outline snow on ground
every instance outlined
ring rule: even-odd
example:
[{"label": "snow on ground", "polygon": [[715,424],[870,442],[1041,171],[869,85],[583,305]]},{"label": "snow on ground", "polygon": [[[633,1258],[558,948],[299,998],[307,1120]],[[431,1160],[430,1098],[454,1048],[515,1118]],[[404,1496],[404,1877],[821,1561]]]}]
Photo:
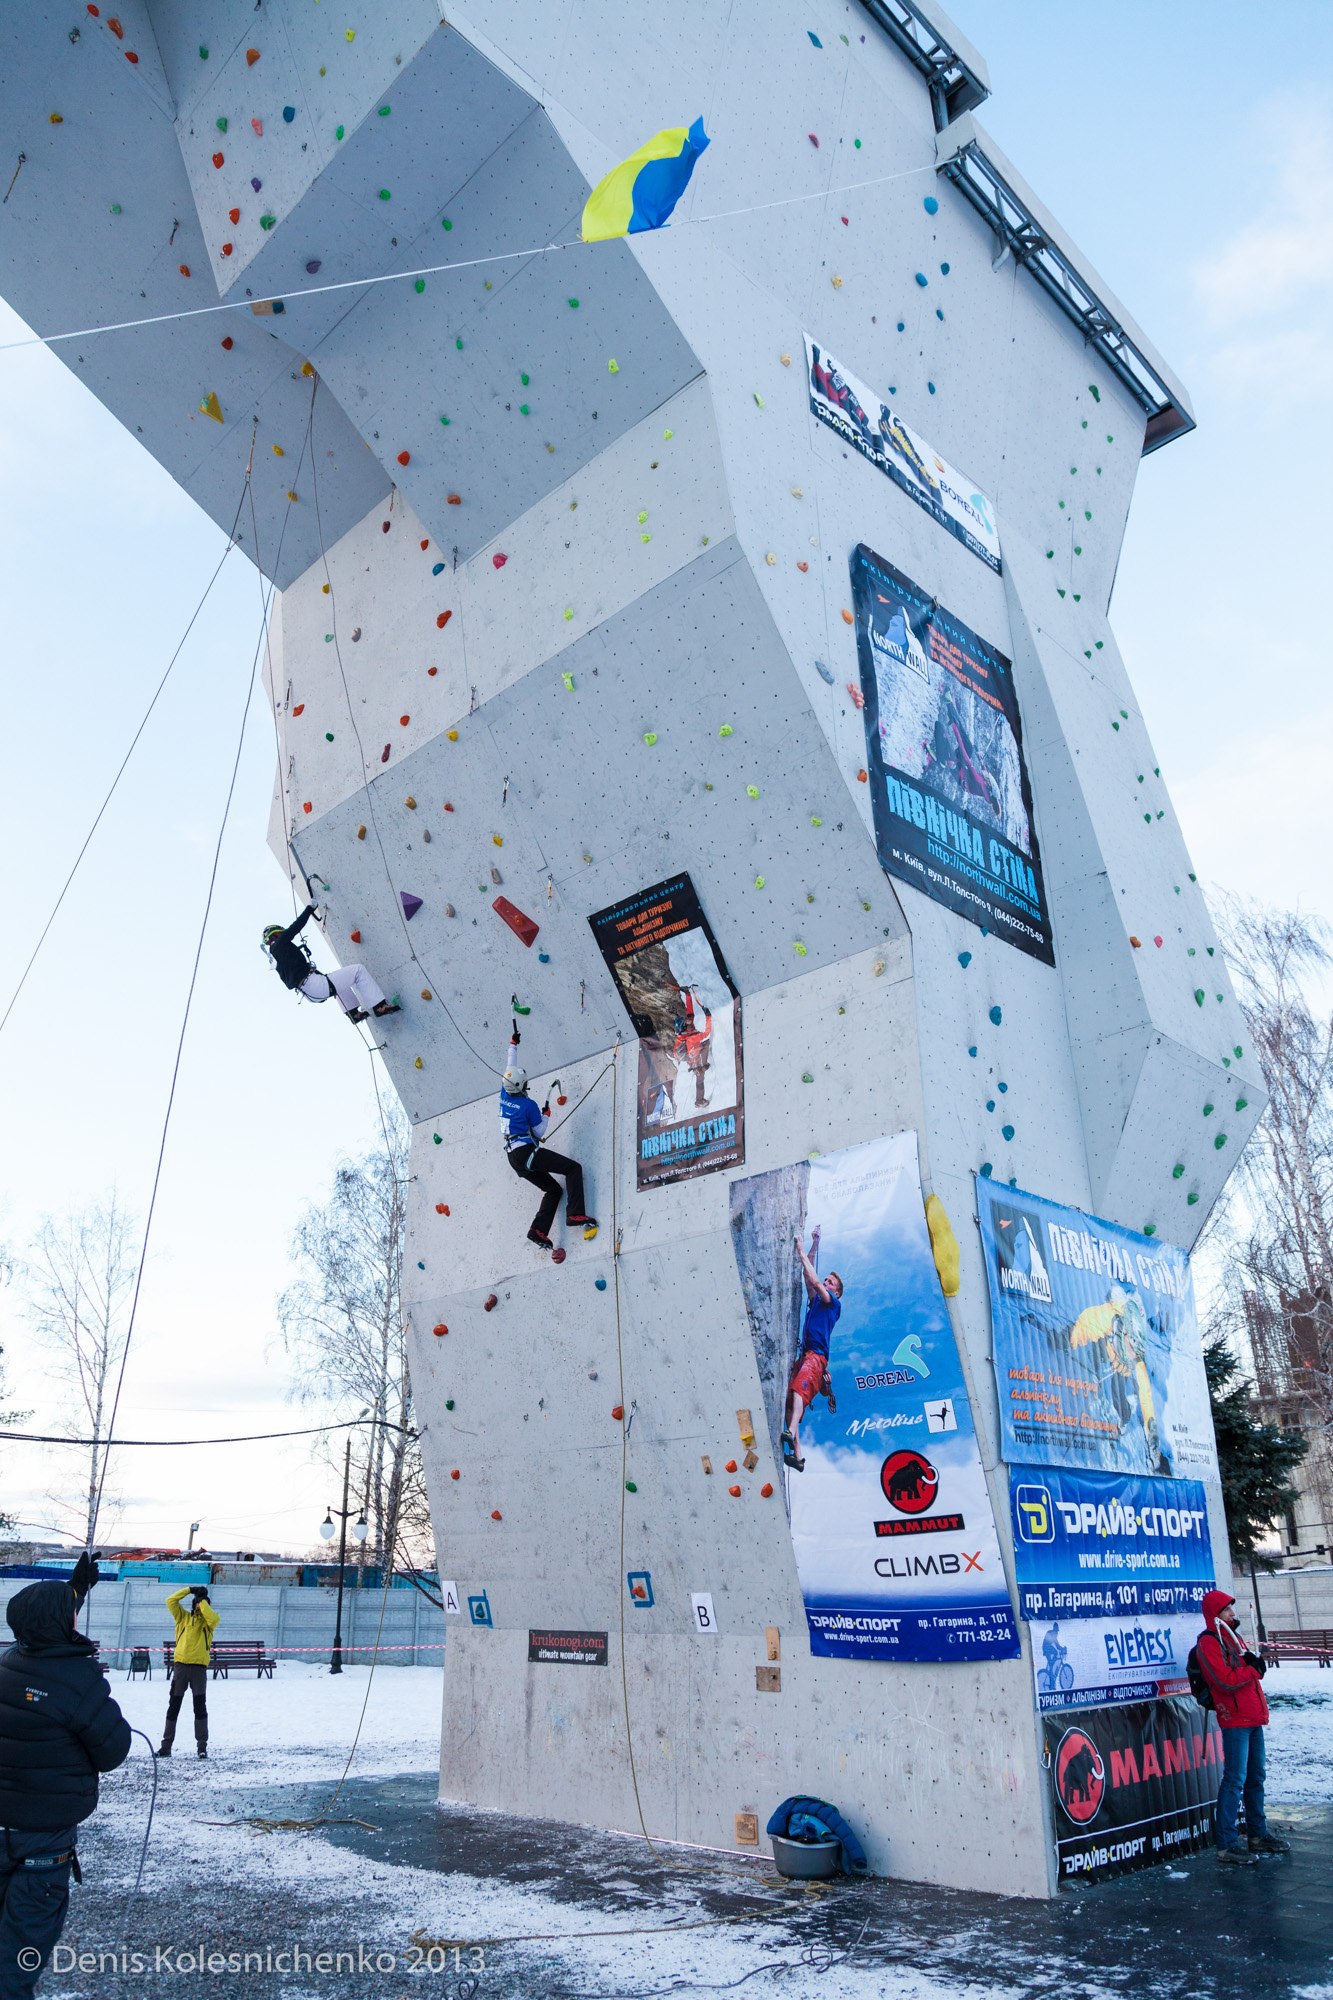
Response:
[{"label": "snow on ground", "polygon": [[[144,1745],[136,1740],[129,1765],[104,1783],[103,1805],[80,1842],[106,1907],[133,1909],[131,1944],[197,1939],[200,1923],[226,1911],[234,1944],[304,1942],[310,1950],[383,1950],[394,1955],[396,1975],[365,1983],[289,1976],[230,1982],[231,1993],[294,2000],[334,1992],[398,1995],[422,1989],[412,1978],[411,1939],[486,1940],[479,2000],[495,1994],[623,1995],[691,1990],[713,1995],[738,1982],[747,1996],[787,1996],[817,1985],[821,2000],[1025,2000],[1034,1990],[1020,1961],[979,1944],[980,1981],[960,1977],[955,1933],[950,1966],[932,1966],[925,1939],[895,1938],[891,1906],[849,1956],[814,1941],[820,1892],[779,1885],[769,1870],[735,1857],[700,1854],[646,1895],[627,1865],[623,1884],[612,1850],[594,1903],[561,1876],[568,1829],[552,1828],[540,1867],[503,1875],[435,1870],[321,1833],[256,1831],[244,1818],[256,1810],[307,1818],[327,1808],[365,1709],[351,1780],[434,1774],[438,1761],[442,1672],[434,1667],[350,1668],[333,1678],[325,1665],[281,1662],[272,1682],[242,1676],[209,1684],[210,1760],[197,1763],[188,1700],[181,1714],[173,1760],[157,1765],[158,1796],[140,1899],[130,1902],[154,1772]],[[1270,1676],[1269,1797],[1274,1802],[1327,1802],[1333,1782],[1333,1671],[1284,1666]],[[159,1741],[167,1683],[130,1683],[117,1675],[112,1688],[132,1725]],[[1087,1965],[1067,1968],[1066,1993],[1096,2000],[1122,1991],[1115,1979],[1102,1984]],[[49,2000],[91,2000],[100,1989],[74,1972],[48,1981]],[[733,1897],[741,1915],[719,1920],[709,1881]],[[88,1898],[72,1927],[93,1938],[94,1906]],[[466,1948],[447,1985],[430,1990],[464,1993],[457,1980],[470,1964]],[[137,1984],[144,1994],[180,1990],[177,1984]],[[355,1795],[334,1807],[335,1814],[362,1811]],[[297,1787],[274,1803],[274,1787]]]}]

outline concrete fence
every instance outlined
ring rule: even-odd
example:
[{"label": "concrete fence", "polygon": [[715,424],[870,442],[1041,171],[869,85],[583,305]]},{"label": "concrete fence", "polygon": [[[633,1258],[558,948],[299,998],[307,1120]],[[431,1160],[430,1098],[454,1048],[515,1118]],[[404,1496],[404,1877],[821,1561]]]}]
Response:
[{"label": "concrete fence", "polygon": [[[331,1653],[335,1626],[336,1590],[258,1583],[219,1585],[210,1589],[210,1600],[221,1616],[218,1637],[225,1640],[259,1639],[277,1659],[318,1661]],[[379,1642],[379,1665],[443,1665],[445,1616],[415,1589],[394,1588],[388,1591],[346,1589],[343,1601],[343,1654],[346,1664],[368,1664]],[[164,1604],[170,1585],[140,1579],[99,1583],[89,1602],[86,1630],[99,1643],[105,1663],[125,1670],[133,1647],[150,1647],[155,1674],[162,1666],[162,1644],[172,1638],[172,1622]],[[0,1619],[10,1598],[27,1585],[25,1579],[0,1580]]]},{"label": "concrete fence", "polygon": [[[1270,1631],[1333,1630],[1333,1566],[1305,1570],[1288,1570],[1258,1577],[1259,1598],[1265,1626]],[[1248,1576],[1238,1576],[1233,1586],[1246,1625],[1252,1622],[1253,1592]]]}]

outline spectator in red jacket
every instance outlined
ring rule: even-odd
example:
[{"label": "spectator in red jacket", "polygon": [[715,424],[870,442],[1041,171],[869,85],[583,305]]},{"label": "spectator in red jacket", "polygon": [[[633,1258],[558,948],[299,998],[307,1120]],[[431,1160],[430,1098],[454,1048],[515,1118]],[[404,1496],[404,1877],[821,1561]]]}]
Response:
[{"label": "spectator in red jacket", "polygon": [[[1289,1852],[1289,1843],[1268,1829],[1264,1808],[1265,1752],[1263,1728],[1270,1718],[1262,1681],[1267,1666],[1261,1656],[1248,1650],[1238,1635],[1234,1597],[1216,1588],[1204,1594],[1202,1606],[1206,1629],[1197,1642],[1197,1658],[1211,1691],[1224,1746],[1224,1769],[1216,1805],[1216,1833],[1219,1862],[1251,1864],[1263,1853],[1278,1854]],[[1243,1794],[1247,1845],[1240,1844],[1238,1817]]]}]

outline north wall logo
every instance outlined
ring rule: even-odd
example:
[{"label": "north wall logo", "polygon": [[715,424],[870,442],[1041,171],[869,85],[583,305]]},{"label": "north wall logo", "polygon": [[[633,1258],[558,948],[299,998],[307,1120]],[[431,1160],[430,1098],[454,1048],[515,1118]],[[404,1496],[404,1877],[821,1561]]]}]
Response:
[{"label": "north wall logo", "polygon": [[1035,1220],[1024,1211],[996,1204],[991,1213],[996,1248],[999,1286],[1002,1292],[1018,1293],[1045,1303],[1052,1303],[1053,1293],[1043,1246],[1043,1228],[1039,1218]]}]

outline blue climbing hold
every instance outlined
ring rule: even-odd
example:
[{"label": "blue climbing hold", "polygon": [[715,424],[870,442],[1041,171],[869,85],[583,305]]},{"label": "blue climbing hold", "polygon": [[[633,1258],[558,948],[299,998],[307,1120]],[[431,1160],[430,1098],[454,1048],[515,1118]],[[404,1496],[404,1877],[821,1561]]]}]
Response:
[{"label": "blue climbing hold", "polygon": [[958,954],[958,963],[965,969],[970,963],[973,955],[968,951],[963,951]]},{"label": "blue climbing hold", "polygon": [[947,261],[941,263],[940,270],[943,275],[948,275],[950,271],[950,265]]},{"label": "blue climbing hold", "polygon": [[968,1054],[970,1058],[975,1059],[978,1053],[977,1046],[972,1044],[968,1049]]},{"label": "blue climbing hold", "polygon": [[814,665],[822,680],[831,687],[834,683],[834,676],[831,670],[821,660],[815,659]]},{"label": "blue climbing hold", "polygon": [[1000,1025],[1002,1018],[1002,1011],[1000,1006],[997,1004],[991,1007],[989,1011],[989,1018],[993,1025]]},{"label": "blue climbing hold", "polygon": [[813,46],[818,49],[822,49],[823,45],[821,40],[813,31],[807,30],[808,37]]},{"label": "blue climbing hold", "polygon": [[928,284],[928,280],[924,273],[918,272],[915,275],[915,279],[919,287],[926,288]]},{"label": "blue climbing hold", "polygon": [[993,1170],[992,1164],[987,1160],[981,1164],[979,1171],[982,1177],[989,1178],[992,1176]]},{"label": "blue climbing hold", "polygon": [[296,114],[295,106],[283,106],[282,116],[285,123],[290,124],[294,121]]},{"label": "blue climbing hold", "polygon": [[1015,1134],[1015,1129],[1011,1124],[1007,1124],[1002,1127],[1002,1135],[1006,1141],[1012,1141]]},{"label": "blue climbing hold", "polygon": [[546,952],[539,952],[538,956],[539,962],[545,964],[550,962],[550,954]]},{"label": "blue climbing hold", "polygon": [[443,572],[446,566],[443,562],[439,562],[432,567],[432,575],[437,576]]},{"label": "blue climbing hold", "polygon": [[932,381],[928,381],[927,385],[929,394],[934,395],[936,394],[936,386]]},{"label": "blue climbing hold", "polygon": [[935,215],[938,211],[939,205],[938,199],[932,195],[929,195],[924,198],[923,205],[925,212],[931,215]]},{"label": "blue climbing hold", "polygon": [[901,332],[905,331],[905,322],[899,321],[897,324],[897,331]]},{"label": "blue climbing hold", "polygon": [[595,1281],[595,1288],[601,1291],[606,1290],[607,1280],[603,1277],[598,1277]]}]

